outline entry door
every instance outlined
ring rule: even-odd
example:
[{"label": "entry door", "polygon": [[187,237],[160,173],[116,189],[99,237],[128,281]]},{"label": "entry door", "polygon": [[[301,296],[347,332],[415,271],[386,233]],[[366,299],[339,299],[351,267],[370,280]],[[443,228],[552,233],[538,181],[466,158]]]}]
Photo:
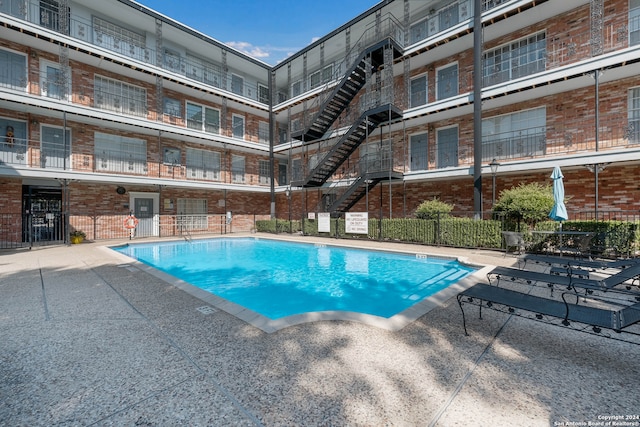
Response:
[{"label": "entry door", "polygon": [[135,198],[134,203],[134,215],[139,221],[138,225],[136,228],[136,236],[141,237],[150,236],[154,236],[154,225],[153,198]]},{"label": "entry door", "polygon": [[22,238],[23,242],[33,242],[60,241],[64,240],[64,228],[62,210],[62,190],[58,188],[37,187],[25,185],[23,188],[23,234]]}]

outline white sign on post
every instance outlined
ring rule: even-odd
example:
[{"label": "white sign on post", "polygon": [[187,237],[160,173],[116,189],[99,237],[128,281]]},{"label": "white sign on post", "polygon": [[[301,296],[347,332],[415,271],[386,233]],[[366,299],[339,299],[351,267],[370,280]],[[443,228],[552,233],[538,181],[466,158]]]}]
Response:
[{"label": "white sign on post", "polygon": [[345,232],[352,234],[368,234],[368,212],[356,212],[352,213],[345,213]]},{"label": "white sign on post", "polygon": [[324,212],[319,212],[318,215],[318,232],[330,232],[330,213]]}]

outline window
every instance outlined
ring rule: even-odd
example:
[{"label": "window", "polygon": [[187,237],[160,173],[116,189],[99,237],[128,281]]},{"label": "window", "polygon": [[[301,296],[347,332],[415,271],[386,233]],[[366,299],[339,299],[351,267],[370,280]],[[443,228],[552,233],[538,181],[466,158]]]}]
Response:
[{"label": "window", "polygon": [[27,83],[26,60],[26,56],[24,55],[1,49],[0,50],[0,85],[11,89],[26,90]]},{"label": "window", "polygon": [[0,117],[0,162],[8,164],[26,164],[27,134],[27,127],[26,122]]},{"label": "window", "polygon": [[427,105],[427,74],[411,79],[410,84],[410,108],[412,108],[423,105]]},{"label": "window", "polygon": [[234,138],[243,139],[244,139],[245,133],[245,120],[243,116],[235,115],[235,113],[232,117],[232,134]]},{"label": "window", "polygon": [[318,87],[325,83],[330,82],[333,78],[333,64],[329,64],[331,65],[326,66],[321,69],[314,72],[309,76],[309,89],[313,89]]},{"label": "window", "polygon": [[441,31],[449,28],[455,25],[460,22],[459,17],[458,3],[455,3],[438,11],[439,25]]},{"label": "window", "polygon": [[260,160],[259,163],[259,184],[263,185],[267,185],[271,183],[270,176],[270,161],[264,160]]},{"label": "window", "polygon": [[146,116],[147,109],[146,98],[146,89],[108,78],[96,75],[94,78],[94,89],[95,107],[119,113],[143,117]]},{"label": "window", "polygon": [[313,89],[321,85],[322,81],[322,72],[323,71],[319,70],[310,75],[309,78],[310,85],[310,89]]},{"label": "window", "polygon": [[96,132],[94,136],[94,150],[96,161],[96,170],[100,171],[145,174],[147,173],[147,149],[145,140],[114,135]]},{"label": "window", "polygon": [[178,165],[182,164],[181,159],[181,150],[177,148],[169,147],[165,147],[163,151],[163,163],[171,165]]},{"label": "window", "polygon": [[505,159],[527,157],[544,154],[546,141],[546,107],[542,107],[489,118],[482,121],[482,160],[488,162],[494,159]]},{"label": "window", "polygon": [[546,69],[546,36],[544,32],[541,32],[520,40],[515,41],[488,51],[483,56],[483,82],[484,86],[490,86],[543,71]]},{"label": "window", "polygon": [[25,13],[24,0],[11,0],[5,1],[0,2],[0,13],[4,13],[10,15],[23,19],[25,18]]},{"label": "window", "polygon": [[163,102],[163,114],[173,117],[182,117],[181,105],[180,101],[176,99],[164,97]]},{"label": "window", "polygon": [[468,0],[460,0],[444,7],[438,10],[432,9],[429,12],[429,17],[411,25],[409,31],[410,43],[412,44],[452,27],[459,23],[471,18],[473,9],[472,1]]},{"label": "window", "polygon": [[94,43],[97,45],[105,48],[136,59],[145,60],[146,36],[138,33],[97,17],[93,17]]},{"label": "window", "polygon": [[279,142],[280,144],[284,144],[288,141],[287,132],[288,134],[286,127],[280,127],[278,128]]},{"label": "window", "polygon": [[640,44],[640,0],[630,0],[629,7],[629,45],[631,46],[635,45]]},{"label": "window", "polygon": [[215,133],[215,134],[219,133],[220,119],[220,114],[219,110],[214,109],[205,107],[204,110],[205,115],[204,116],[204,128],[205,132],[211,133]]},{"label": "window", "polygon": [[333,63],[329,65],[324,67],[322,71],[322,79],[323,83],[329,82],[333,80],[333,73],[334,75],[333,68]]},{"label": "window", "polygon": [[436,99],[439,100],[449,98],[458,94],[458,64],[453,64],[437,70],[436,83]]},{"label": "window", "polygon": [[299,96],[302,92],[302,82],[300,79],[292,84],[292,92],[291,96],[294,97]]},{"label": "window", "polygon": [[436,144],[437,154],[437,162],[436,167],[438,168],[453,167],[458,166],[458,129],[457,126],[443,129],[438,129],[436,134],[437,140]]},{"label": "window", "polygon": [[187,127],[191,129],[217,134],[219,133],[220,123],[220,111],[216,109],[211,108],[189,102],[186,102]]},{"label": "window", "polygon": [[177,204],[178,224],[180,231],[207,230],[208,228],[208,223],[207,219],[208,209],[208,201],[205,199],[195,199],[177,198]]},{"label": "window", "polygon": [[259,122],[258,137],[259,141],[263,143],[269,143],[269,130],[270,130],[268,122],[261,121]]},{"label": "window", "polygon": [[292,159],[292,164],[291,171],[292,177],[291,179],[295,181],[303,179],[304,170],[302,164],[302,159],[300,158],[296,158]]},{"label": "window", "polygon": [[220,180],[220,153],[218,152],[187,148],[186,153],[186,166],[187,178],[205,180]]},{"label": "window", "polygon": [[70,165],[69,161],[70,159],[71,130],[59,127],[43,126],[41,128],[41,167],[45,168],[64,169],[68,169]]},{"label": "window", "polygon": [[244,81],[243,77],[233,74],[232,73],[231,80],[231,92],[235,94],[243,96],[244,94]]},{"label": "window", "polygon": [[245,157],[237,155],[232,155],[232,164],[231,168],[232,176],[232,183],[245,183]]},{"label": "window", "polygon": [[68,34],[70,18],[70,11],[67,7],[66,17],[60,15],[60,6],[57,0],[40,0],[39,5],[40,25],[51,30]]},{"label": "window", "polygon": [[413,171],[428,170],[428,133],[421,133],[423,134],[411,135],[410,138],[410,170]]},{"label": "window", "polygon": [[42,75],[41,87],[42,95],[50,98],[59,99],[68,99],[71,92],[70,88],[71,82],[70,80],[65,82],[66,77],[62,72],[59,64],[57,64],[43,60],[41,63],[41,77]]},{"label": "window", "polygon": [[483,0],[483,5],[482,10],[485,11],[498,6],[510,0]]},{"label": "window", "polygon": [[636,88],[630,89],[629,94],[628,121],[626,135],[629,143],[640,143],[640,87]]},{"label": "window", "polygon": [[258,101],[265,104],[269,104],[269,90],[267,86],[260,84],[258,84]]},{"label": "window", "polygon": [[287,176],[287,164],[285,163],[280,162],[278,165],[278,185],[284,185],[288,183]]}]

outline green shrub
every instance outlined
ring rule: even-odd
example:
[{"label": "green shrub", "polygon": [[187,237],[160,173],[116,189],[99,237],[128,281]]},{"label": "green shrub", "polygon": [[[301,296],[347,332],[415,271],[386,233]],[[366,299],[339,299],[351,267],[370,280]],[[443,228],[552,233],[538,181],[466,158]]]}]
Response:
[{"label": "green shrub", "polygon": [[531,226],[535,225],[538,222],[548,219],[548,215],[554,204],[553,192],[551,186],[538,183],[520,184],[521,185],[508,189],[502,191],[493,208],[494,212],[502,212],[506,214],[506,219],[512,223],[522,221]]},{"label": "green shrub", "polygon": [[443,202],[436,198],[432,200],[428,200],[421,203],[418,207],[415,212],[415,216],[420,219],[432,219],[448,217],[454,206],[445,202]]}]

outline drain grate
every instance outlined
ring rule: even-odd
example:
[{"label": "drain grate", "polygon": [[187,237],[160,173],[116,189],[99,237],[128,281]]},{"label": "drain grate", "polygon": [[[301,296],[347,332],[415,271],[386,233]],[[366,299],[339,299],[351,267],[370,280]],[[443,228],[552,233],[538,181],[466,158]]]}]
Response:
[{"label": "drain grate", "polygon": [[217,311],[216,309],[210,306],[203,306],[201,307],[195,308],[204,315],[206,315],[214,313]]}]

